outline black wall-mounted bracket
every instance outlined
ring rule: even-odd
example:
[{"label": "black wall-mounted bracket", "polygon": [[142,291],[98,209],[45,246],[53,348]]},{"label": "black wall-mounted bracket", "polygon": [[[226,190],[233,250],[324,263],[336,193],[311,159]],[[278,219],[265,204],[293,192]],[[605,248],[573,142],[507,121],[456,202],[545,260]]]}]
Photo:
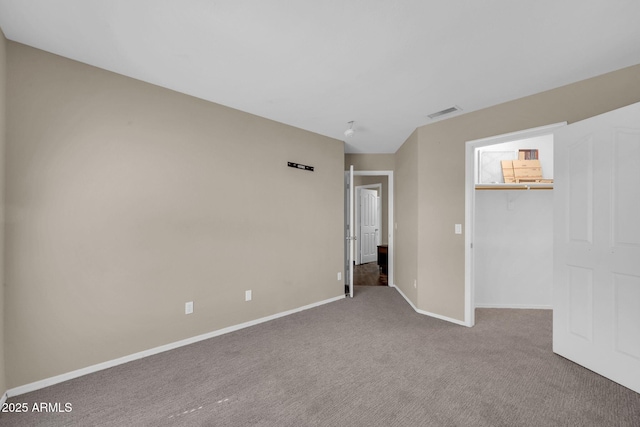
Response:
[{"label": "black wall-mounted bracket", "polygon": [[314,171],[314,167],[296,163],[292,162],[288,162],[288,166],[290,167],[308,171]]}]

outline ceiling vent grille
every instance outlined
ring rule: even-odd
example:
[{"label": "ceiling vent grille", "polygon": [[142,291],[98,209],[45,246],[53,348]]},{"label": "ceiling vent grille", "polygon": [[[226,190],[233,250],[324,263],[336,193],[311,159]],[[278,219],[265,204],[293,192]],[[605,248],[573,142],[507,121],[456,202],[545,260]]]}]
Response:
[{"label": "ceiling vent grille", "polygon": [[455,112],[463,110],[460,107],[456,106],[452,106],[452,107],[433,113],[428,115],[429,118],[432,119]]}]

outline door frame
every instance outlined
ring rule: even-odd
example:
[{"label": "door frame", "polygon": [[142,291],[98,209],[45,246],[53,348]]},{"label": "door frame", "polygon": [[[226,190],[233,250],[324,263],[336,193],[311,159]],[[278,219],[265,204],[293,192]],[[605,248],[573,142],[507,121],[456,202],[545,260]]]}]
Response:
[{"label": "door frame", "polygon": [[[356,256],[355,260],[357,265],[361,265],[361,247],[360,245],[361,241],[360,218],[360,214],[359,203],[354,204],[354,225],[356,233],[356,240],[358,249],[356,252]],[[355,187],[355,199],[359,201],[360,199],[360,193],[359,193],[361,189],[377,189],[380,201],[382,201],[382,183],[378,183],[374,184],[360,185]],[[381,206],[378,206],[376,213],[377,221],[381,227],[382,223],[381,213]],[[381,242],[381,233],[379,239]],[[376,244],[380,244],[379,242]]]},{"label": "door frame", "polygon": [[475,305],[474,294],[475,288],[473,243],[475,239],[474,229],[475,219],[475,188],[477,173],[478,158],[476,149],[481,147],[550,134],[560,127],[567,126],[567,121],[529,129],[495,136],[470,141],[466,141],[465,156],[465,276],[465,294],[464,325],[470,327],[475,326]]},{"label": "door frame", "polygon": [[344,253],[345,281],[345,294],[351,298],[354,296],[353,275],[354,269],[354,245],[353,240],[355,237],[353,233],[354,221],[353,215],[354,211],[354,204],[353,200],[355,196],[355,192],[353,186],[354,168],[351,164],[345,174],[345,202],[344,206],[345,212],[345,219],[343,228],[345,232],[345,249]]},{"label": "door frame", "polygon": [[354,176],[388,176],[388,193],[387,197],[388,207],[388,225],[387,229],[388,235],[388,274],[387,274],[389,286],[395,286],[394,279],[394,219],[394,173],[392,170],[358,171],[354,170]]}]

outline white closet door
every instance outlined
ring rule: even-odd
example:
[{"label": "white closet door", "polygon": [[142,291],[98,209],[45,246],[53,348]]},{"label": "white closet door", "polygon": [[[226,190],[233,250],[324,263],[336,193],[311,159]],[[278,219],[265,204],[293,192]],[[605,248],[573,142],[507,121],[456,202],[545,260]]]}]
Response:
[{"label": "white closet door", "polygon": [[640,103],[567,126],[555,132],[554,235],[554,291],[553,350],[557,353],[635,391],[640,393]]}]

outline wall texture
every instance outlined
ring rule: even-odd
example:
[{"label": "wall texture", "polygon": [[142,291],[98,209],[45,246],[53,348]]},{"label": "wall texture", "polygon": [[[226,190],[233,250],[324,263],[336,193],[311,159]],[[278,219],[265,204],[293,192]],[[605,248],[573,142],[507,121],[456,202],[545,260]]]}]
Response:
[{"label": "wall texture", "polygon": [[353,165],[355,171],[390,171],[394,170],[395,164],[395,154],[345,154],[345,170],[349,170],[350,165]]},{"label": "wall texture", "polygon": [[[344,143],[131,79],[18,44],[8,42],[8,62],[6,282],[6,341],[7,387],[11,388],[172,342],[343,295],[345,282],[336,280],[337,272],[343,271],[343,191]],[[286,167],[287,160],[315,166],[315,173]],[[184,304],[194,300],[195,313],[184,315]],[[244,292],[253,290],[253,301],[244,303]]]},{"label": "wall texture", "polygon": [[4,265],[4,213],[5,209],[4,204],[5,172],[5,160],[4,156],[6,143],[5,139],[6,135],[6,50],[7,42],[1,30],[0,31],[0,225],[0,324],[0,396],[7,390],[5,376],[5,364],[4,325],[5,305],[4,300],[5,288]]},{"label": "wall texture", "polygon": [[418,133],[417,129],[401,147],[396,154],[396,169],[394,173],[394,200],[395,204],[394,219],[397,226],[394,235],[394,283],[415,305],[417,301],[418,289],[414,284],[418,278],[417,268],[418,252],[418,184],[417,180],[418,172]]},{"label": "wall texture", "polygon": [[475,262],[475,291],[474,298],[477,306],[502,307],[540,307],[552,308],[553,260],[553,191],[544,190],[530,191],[492,191],[477,191],[475,202],[476,212],[474,248]]},{"label": "wall texture", "polygon": [[[418,170],[402,181],[415,181],[418,204],[405,200],[396,206],[396,212],[415,209],[418,227],[418,249],[415,253],[418,272],[418,308],[444,316],[460,320],[464,320],[464,236],[454,234],[454,223],[464,224],[465,202],[465,146],[468,141],[565,121],[571,123],[640,101],[640,64],[580,82],[431,124],[418,129],[417,167],[410,164],[409,168]],[[400,153],[405,149],[403,145],[396,160],[396,175],[401,175]],[[405,144],[410,151],[415,151],[415,140],[413,135]]]}]

